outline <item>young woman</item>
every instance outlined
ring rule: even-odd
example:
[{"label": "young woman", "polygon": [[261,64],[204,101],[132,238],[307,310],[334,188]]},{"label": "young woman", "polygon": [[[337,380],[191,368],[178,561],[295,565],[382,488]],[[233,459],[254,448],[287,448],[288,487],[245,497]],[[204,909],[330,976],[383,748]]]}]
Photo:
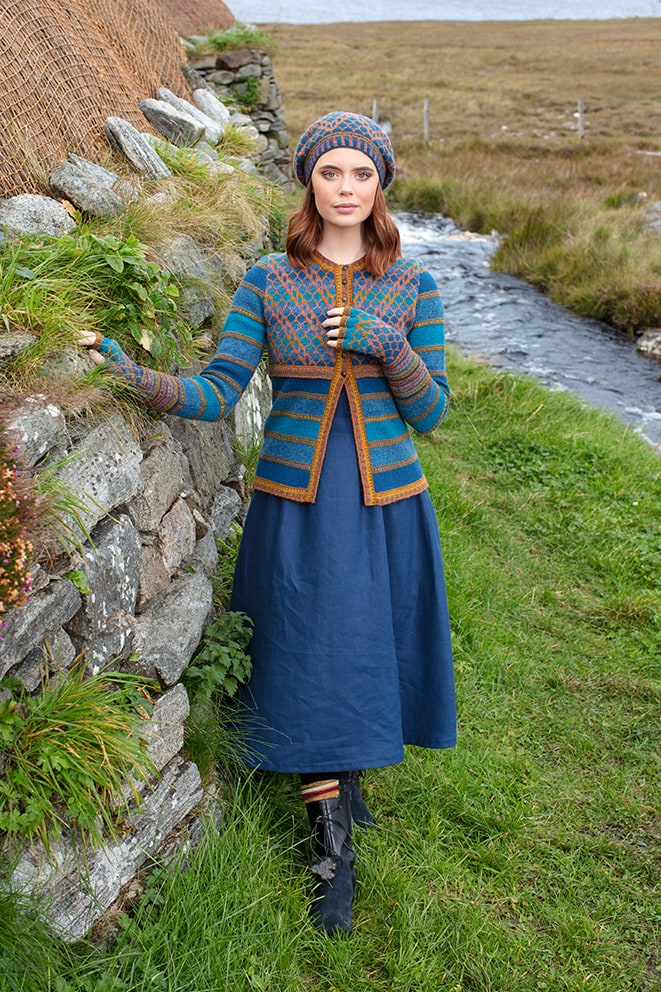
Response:
[{"label": "young woman", "polygon": [[244,694],[247,763],[273,771],[300,774],[302,796],[311,824],[317,887],[311,910],[315,925],[330,934],[349,930],[356,879],[351,820],[365,826],[373,821],[361,797],[357,771],[401,762],[405,743],[437,749],[453,746],[456,739],[454,684],[441,550],[434,512],[408,429],[429,433],[442,421],[450,398],[445,369],[443,308],[435,282],[417,262],[401,258],[399,232],[387,213],[383,192],[393,179],[395,167],[390,139],[368,117],[336,111],[309,125],[294,151],[295,173],[306,189],[302,205],[291,218],[285,253],[265,256],[248,272],[237,291],[214,357],[199,376],[183,380],[136,366],[111,339],[85,338],[96,358],[134,387],[152,409],[203,420],[226,418],[247,385],[266,347],[273,395],[236,569],[232,605],[253,619],[252,676]]}]

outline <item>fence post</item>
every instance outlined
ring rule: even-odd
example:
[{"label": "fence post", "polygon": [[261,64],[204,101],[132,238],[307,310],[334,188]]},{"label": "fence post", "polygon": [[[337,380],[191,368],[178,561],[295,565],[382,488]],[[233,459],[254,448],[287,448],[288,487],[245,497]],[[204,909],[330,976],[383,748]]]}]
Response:
[{"label": "fence post", "polygon": [[582,98],[579,98],[578,103],[578,131],[579,139],[583,139],[585,134],[584,117],[584,102]]},{"label": "fence post", "polygon": [[430,141],[430,102],[428,98],[423,101],[423,137],[425,142]]},{"label": "fence post", "polygon": [[373,99],[372,106],[372,120],[378,124],[379,120],[379,103],[377,99]]}]

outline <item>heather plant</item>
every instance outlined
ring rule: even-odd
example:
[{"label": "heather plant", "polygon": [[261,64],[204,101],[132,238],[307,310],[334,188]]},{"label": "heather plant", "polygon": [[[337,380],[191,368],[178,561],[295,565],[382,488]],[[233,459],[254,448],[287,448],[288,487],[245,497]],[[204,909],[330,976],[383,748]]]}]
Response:
[{"label": "heather plant", "polygon": [[0,628],[4,625],[1,616],[10,608],[23,605],[29,597],[31,588],[30,566],[35,552],[28,538],[26,528],[29,518],[33,515],[36,502],[35,494],[29,488],[20,474],[16,459],[17,449],[10,449],[4,440],[0,438]]}]

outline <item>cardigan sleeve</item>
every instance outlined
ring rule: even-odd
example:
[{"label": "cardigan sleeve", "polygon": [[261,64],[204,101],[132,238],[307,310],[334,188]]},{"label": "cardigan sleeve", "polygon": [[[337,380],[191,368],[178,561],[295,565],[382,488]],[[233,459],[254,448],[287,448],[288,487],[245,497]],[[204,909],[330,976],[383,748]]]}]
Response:
[{"label": "cardigan sleeve", "polygon": [[346,307],[340,325],[338,344],[343,350],[357,351],[377,358],[381,363],[401,414],[408,424],[421,433],[431,432],[442,421],[448,409],[450,393],[445,365],[444,309],[438,289],[432,276],[423,270],[420,275],[415,311],[412,326],[406,335],[373,315],[354,307]]},{"label": "cardigan sleeve", "polygon": [[217,351],[213,358],[199,374],[188,378],[170,375],[141,366],[131,360],[112,339],[104,338],[98,350],[106,357],[110,371],[138,393],[150,409],[197,420],[212,421],[226,418],[247,386],[259,362],[266,340],[263,303],[265,279],[265,267],[263,259],[249,270],[236,292],[219,340]]}]

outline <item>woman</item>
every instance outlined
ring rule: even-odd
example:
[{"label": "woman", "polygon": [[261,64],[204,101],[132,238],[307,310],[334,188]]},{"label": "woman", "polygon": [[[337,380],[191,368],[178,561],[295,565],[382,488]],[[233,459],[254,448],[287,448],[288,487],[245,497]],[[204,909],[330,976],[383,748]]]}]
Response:
[{"label": "woman", "polygon": [[404,743],[443,749],[456,741],[453,673],[441,551],[434,511],[408,429],[431,432],[445,416],[449,397],[445,368],[443,310],[436,284],[417,262],[401,258],[399,233],[387,213],[383,192],[393,179],[395,167],[390,139],[370,119],[338,111],[310,124],[294,151],[295,173],[306,189],[302,205],[291,218],[285,254],[266,255],[248,272],[237,291],[214,358],[198,377],[179,379],[136,366],[111,339],[85,338],[99,360],[139,391],[150,408],[206,421],[226,417],[248,384],[266,346],[273,389],[273,407],[267,423],[235,574],[232,608],[246,612],[255,623],[251,649],[253,672],[244,696],[248,764],[279,772],[298,773],[312,832],[317,892],[311,908],[315,925],[330,934],[349,930],[356,881],[351,819],[365,826],[373,821],[361,798],[357,770],[401,762]]}]

